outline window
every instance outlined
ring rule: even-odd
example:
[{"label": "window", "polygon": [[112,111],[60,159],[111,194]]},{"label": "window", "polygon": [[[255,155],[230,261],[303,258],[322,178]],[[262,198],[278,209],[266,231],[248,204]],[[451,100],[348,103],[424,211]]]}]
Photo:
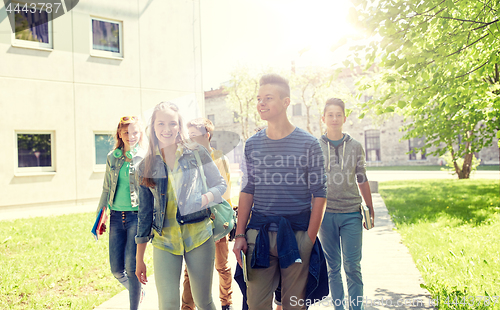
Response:
[{"label": "window", "polygon": [[423,147],[425,144],[425,138],[413,138],[407,141],[409,141],[409,160],[425,160],[426,158],[426,152],[425,150],[418,152],[414,149]]},{"label": "window", "polygon": [[214,149],[217,149],[217,141],[211,140],[210,143],[210,147]]},{"label": "window", "polygon": [[53,49],[52,30],[52,21],[55,8],[62,10],[62,8],[56,7],[45,8],[34,3],[29,4],[25,3],[12,2],[10,5],[10,9],[7,7],[8,12],[14,14],[14,20],[15,32],[12,34],[13,38],[13,46],[22,47],[44,49]]},{"label": "window", "polygon": [[38,133],[26,132],[16,132],[17,158],[17,167],[19,172],[51,172],[55,171],[54,166],[53,153],[54,155],[53,133],[49,132]]},{"label": "window", "polygon": [[293,108],[292,115],[295,116],[301,116],[302,114],[302,105],[300,104],[296,104],[291,107]]},{"label": "window", "polygon": [[97,133],[94,135],[95,141],[95,164],[98,165],[105,165],[107,160],[107,154],[113,149],[114,145],[114,139],[112,134],[101,133]]},{"label": "window", "polygon": [[233,112],[233,123],[239,123],[239,114],[237,112]]},{"label": "window", "polygon": [[123,56],[122,22],[109,20],[93,17],[91,19],[91,55],[101,57],[122,58]]},{"label": "window", "polygon": [[366,159],[368,161],[380,161],[380,131],[378,130],[369,130],[365,131],[365,139]]},{"label": "window", "polygon": [[239,164],[242,163],[243,157],[243,145],[244,144],[240,143],[234,148],[234,162]]},{"label": "window", "polygon": [[207,115],[207,117],[215,126],[215,116],[214,114],[211,114]]}]

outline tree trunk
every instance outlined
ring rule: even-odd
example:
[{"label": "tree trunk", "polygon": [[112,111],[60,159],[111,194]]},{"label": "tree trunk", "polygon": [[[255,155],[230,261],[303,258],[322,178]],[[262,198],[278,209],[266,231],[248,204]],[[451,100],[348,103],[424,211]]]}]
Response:
[{"label": "tree trunk", "polygon": [[[469,152],[465,154],[464,158],[464,162],[461,170],[461,175],[459,175],[459,179],[468,179],[470,178],[471,166],[474,155],[471,150],[471,142],[466,142],[466,150]],[[467,137],[470,139],[472,137],[473,133],[472,131],[467,131]]]},{"label": "tree trunk", "polygon": [[243,111],[243,105],[241,99],[236,95],[237,100],[238,98],[239,108],[240,123],[241,127],[241,134],[244,141],[248,140],[247,139],[247,137],[245,137],[244,123],[245,121],[244,117],[245,113]]},{"label": "tree trunk", "polygon": [[245,125],[245,141],[252,135],[249,132],[249,115],[248,117],[249,111],[249,103],[247,99],[246,104],[246,108]]},{"label": "tree trunk", "polygon": [[452,156],[452,160],[455,171],[460,180],[460,176],[461,170],[458,166],[457,161],[457,157],[456,159],[455,153],[452,147],[449,147],[451,156]]},{"label": "tree trunk", "polygon": [[470,177],[472,159],[474,154],[473,153],[469,153],[465,154],[463,166],[460,168],[457,163],[457,159],[454,150],[453,151],[452,147],[450,152],[452,156],[453,166],[454,164],[455,171],[459,179],[469,179]]},{"label": "tree trunk", "polygon": [[459,175],[459,179],[470,179],[471,165],[474,153],[467,153],[464,158],[464,161],[463,166]]},{"label": "tree trunk", "polygon": [[307,125],[307,132],[308,130],[311,135],[313,134],[313,133],[311,129],[311,120],[309,118],[309,109],[310,107],[306,105],[306,109]]}]

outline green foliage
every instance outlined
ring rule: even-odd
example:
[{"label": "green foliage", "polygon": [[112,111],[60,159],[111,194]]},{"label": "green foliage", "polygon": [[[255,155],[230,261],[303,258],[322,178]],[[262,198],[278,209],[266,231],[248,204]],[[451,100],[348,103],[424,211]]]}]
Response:
[{"label": "green foliage", "polygon": [[50,134],[17,134],[18,149],[25,150],[32,154],[36,151],[38,151],[45,155],[51,155],[51,138]]},{"label": "green foliage", "polygon": [[257,112],[256,104],[257,104],[256,98],[258,93],[260,74],[247,68],[236,68],[231,73],[231,78],[228,83],[228,86],[224,88],[228,93],[227,100],[228,106],[232,111],[237,113],[235,120],[240,123],[243,142],[255,133],[255,128],[264,124]]},{"label": "green foliage", "polygon": [[485,298],[481,302],[478,296],[488,296],[492,298],[500,295],[500,251],[498,247],[500,236],[497,232],[500,228],[500,201],[498,194],[500,190],[498,180],[420,180],[414,181],[380,183],[379,189],[394,222],[425,281],[424,287],[431,293],[433,299],[440,300],[437,309],[500,309],[500,299],[494,307],[492,302],[485,304]]},{"label": "green foliage", "polygon": [[370,68],[376,62],[375,75],[360,82],[360,90],[373,89],[377,91],[377,98],[365,104],[362,108],[381,114],[395,111],[404,115],[407,122],[405,139],[416,137],[426,137],[425,149],[435,150],[428,154],[441,156],[448,150],[456,160],[478,151],[483,147],[491,145],[495,131],[500,128],[500,44],[499,1],[453,1],[433,0],[429,1],[405,0],[353,0],[357,7],[351,13],[349,17],[373,39],[369,45],[353,48],[352,57],[346,64],[352,68],[357,65],[356,59],[365,54],[365,67]]},{"label": "green foliage", "polygon": [[[108,233],[104,234],[97,243],[90,232],[95,218],[95,213],[78,214],[22,219],[10,221],[0,221],[0,309],[92,309],[124,289],[110,272],[108,253]],[[153,270],[151,246],[146,255],[146,261],[149,273]]]}]

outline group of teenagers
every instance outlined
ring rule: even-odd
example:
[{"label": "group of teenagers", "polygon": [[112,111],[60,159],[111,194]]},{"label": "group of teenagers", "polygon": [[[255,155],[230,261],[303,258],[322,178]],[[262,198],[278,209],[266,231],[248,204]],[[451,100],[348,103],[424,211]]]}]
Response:
[{"label": "group of teenagers", "polygon": [[[321,118],[327,129],[320,139],[293,125],[287,117],[287,109],[290,104],[290,88],[287,80],[278,74],[266,74],[260,78],[256,109],[267,125],[246,141],[242,165],[243,177],[237,212],[237,221],[233,250],[238,263],[234,277],[243,294],[243,309],[273,309],[273,301],[283,309],[304,309],[331,293],[331,305],[338,309],[363,309],[363,286],[360,263],[361,259],[363,220],[361,211],[363,198],[370,211],[373,224],[374,214],[369,184],[366,175],[365,155],[361,144],[341,130],[346,119],[344,102],[337,98],[327,99]],[[116,279],[128,289],[131,309],[138,309],[144,295],[143,285],[147,283],[147,268],[144,259],[147,244],[152,242],[155,279],[158,296],[159,309],[216,310],[212,295],[212,284],[214,264],[219,274],[220,296],[222,310],[232,309],[231,269],[228,263],[228,236],[214,241],[210,207],[225,200],[230,203],[230,174],[228,161],[224,154],[209,147],[215,126],[206,118],[193,119],[185,125],[176,104],[161,101],[154,109],[146,133],[138,116],[123,116],[117,126],[114,149],[108,154],[103,189],[98,209],[109,210],[109,255],[111,270]],[[341,272],[342,263],[347,277],[348,299],[344,294]],[[185,265],[182,299],[180,289],[183,261]],[[244,282],[243,269],[247,274]]]}]

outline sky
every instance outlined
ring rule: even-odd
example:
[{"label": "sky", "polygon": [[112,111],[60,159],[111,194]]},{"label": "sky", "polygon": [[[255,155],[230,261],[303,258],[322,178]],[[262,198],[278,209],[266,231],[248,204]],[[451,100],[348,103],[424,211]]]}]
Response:
[{"label": "sky", "polygon": [[291,68],[292,59],[298,67],[312,65],[331,66],[344,60],[349,49],[345,46],[331,51],[332,47],[338,44],[342,38],[352,38],[359,32],[348,22],[348,12],[352,4],[345,0],[287,0],[202,0],[201,7],[202,69],[204,90],[216,89],[224,82],[229,80],[231,71],[240,66],[246,66],[259,69],[266,68]]}]

